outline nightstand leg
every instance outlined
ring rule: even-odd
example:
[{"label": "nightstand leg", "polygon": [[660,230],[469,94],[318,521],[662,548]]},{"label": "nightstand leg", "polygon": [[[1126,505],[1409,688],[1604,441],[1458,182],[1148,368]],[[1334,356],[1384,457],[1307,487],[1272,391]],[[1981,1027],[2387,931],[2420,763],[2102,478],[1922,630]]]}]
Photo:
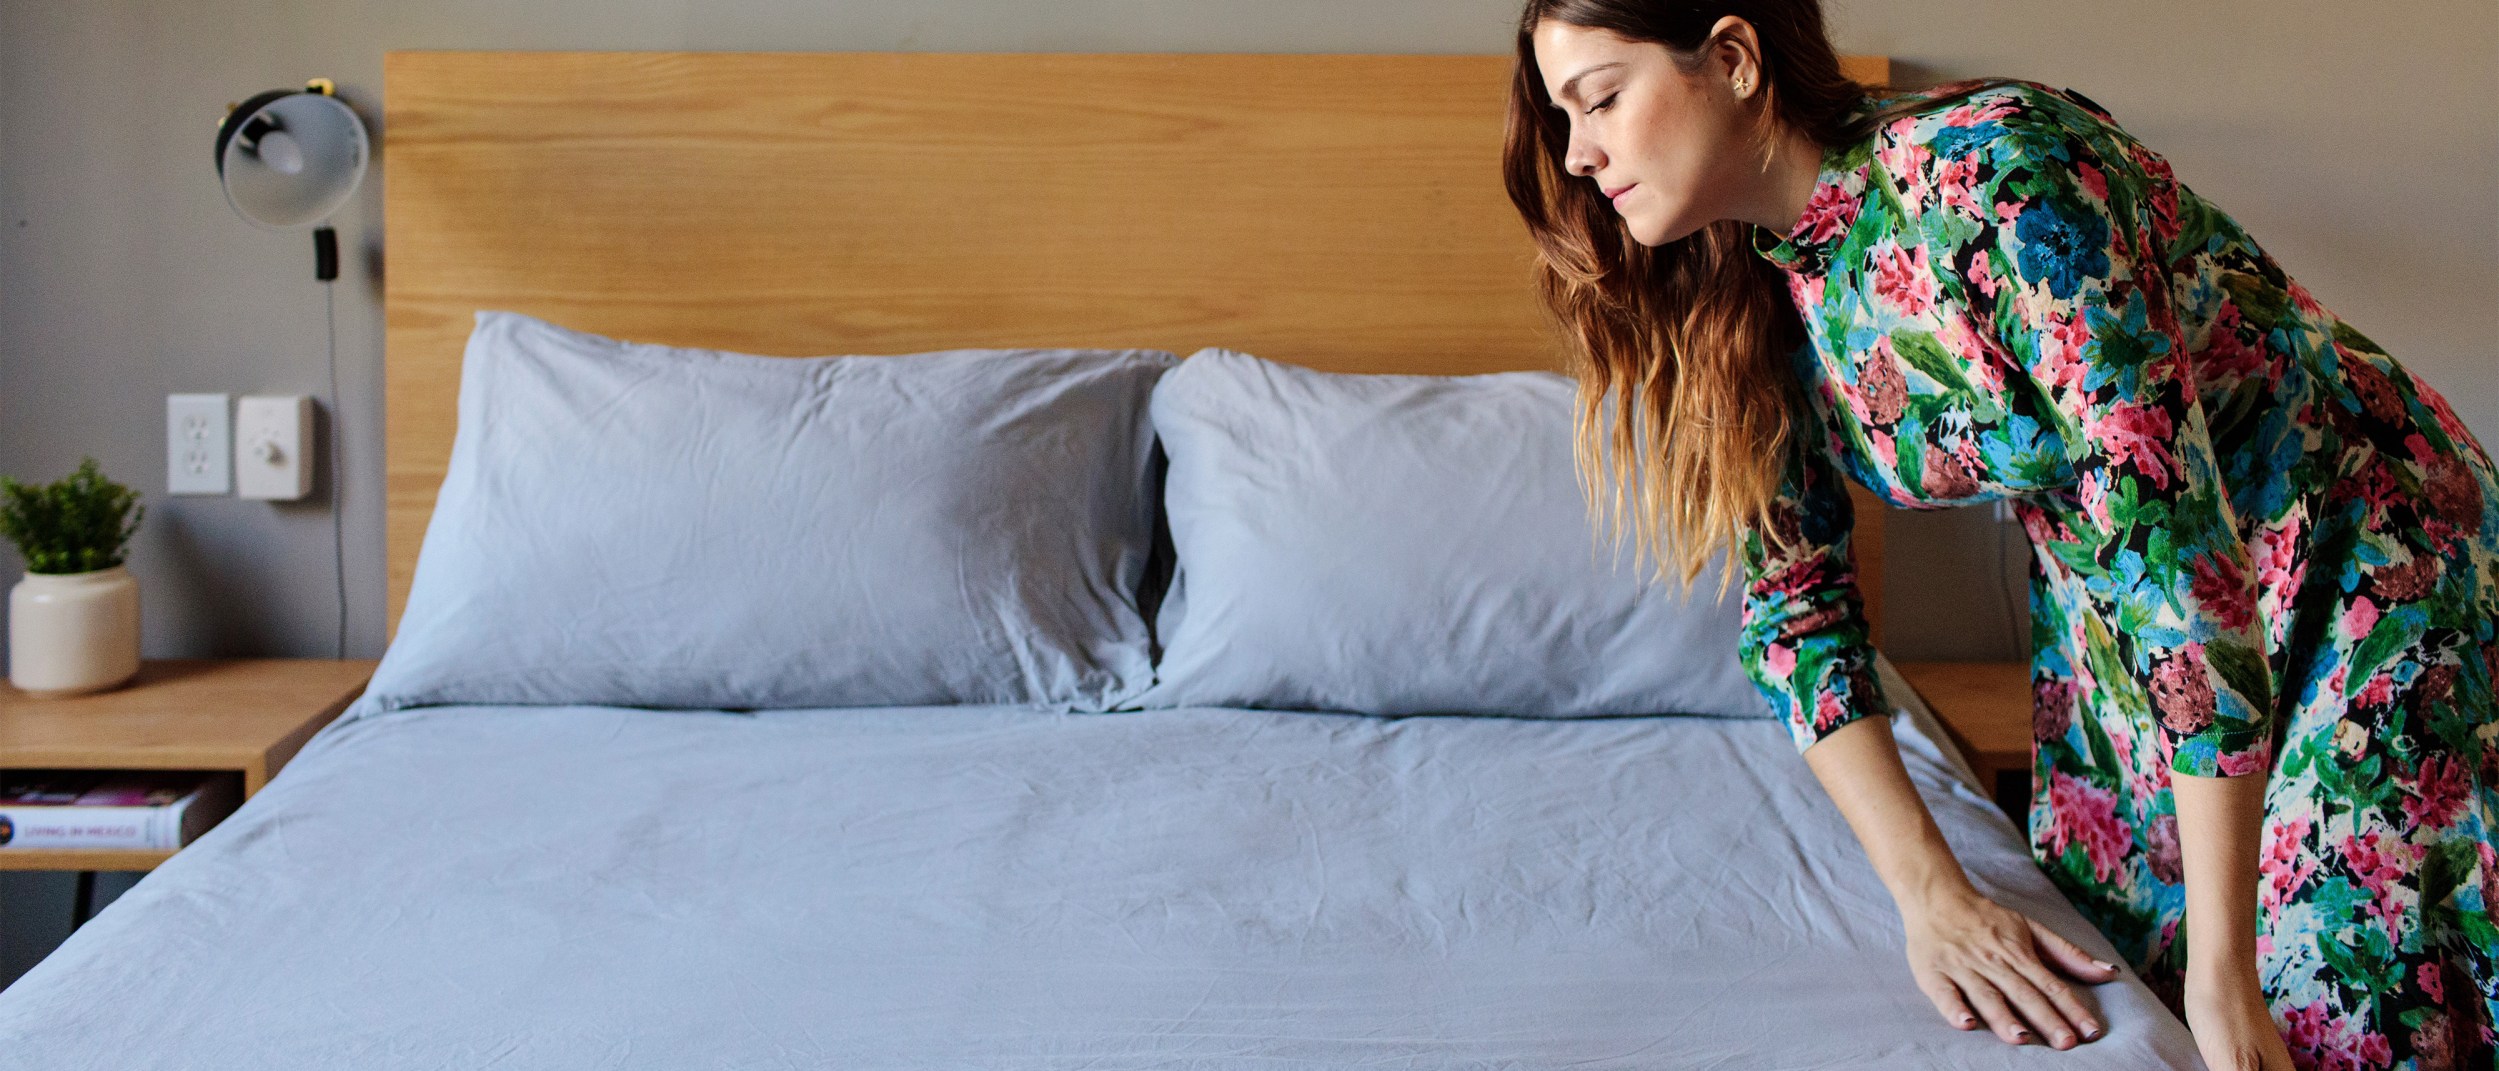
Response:
[{"label": "nightstand leg", "polygon": [[89,870],[78,872],[74,897],[71,925],[72,932],[81,927],[92,915],[97,872]]}]

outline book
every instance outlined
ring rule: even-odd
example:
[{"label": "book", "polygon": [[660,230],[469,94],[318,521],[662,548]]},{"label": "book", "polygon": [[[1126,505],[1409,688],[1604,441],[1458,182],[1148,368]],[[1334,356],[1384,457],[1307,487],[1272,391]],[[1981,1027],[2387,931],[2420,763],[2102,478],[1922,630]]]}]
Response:
[{"label": "book", "polygon": [[239,779],[230,774],[169,771],[17,770],[0,773],[0,852],[47,849],[177,850],[233,811],[240,801]]}]

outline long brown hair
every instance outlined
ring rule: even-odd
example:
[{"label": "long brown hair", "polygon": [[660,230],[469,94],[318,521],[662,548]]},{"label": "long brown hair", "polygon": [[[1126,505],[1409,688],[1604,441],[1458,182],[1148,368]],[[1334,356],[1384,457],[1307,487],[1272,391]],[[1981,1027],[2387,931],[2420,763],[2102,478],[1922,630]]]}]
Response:
[{"label": "long brown hair", "polygon": [[[1737,546],[1748,528],[1776,538],[1768,513],[1793,451],[1808,448],[1794,420],[1803,399],[1786,357],[1805,337],[1780,269],[1755,253],[1751,223],[1723,219],[1654,249],[1635,242],[1592,182],[1564,169],[1570,126],[1546,93],[1532,45],[1536,26],[1547,19],[1663,45],[1686,72],[1699,69],[1711,26],[1730,14],[1752,23],[1759,41],[1767,115],[1826,148],[1863,138],[1884,121],[1940,98],[1924,98],[1860,113],[1866,98],[1894,91],[1846,78],[1826,34],[1819,0],[1732,0],[1696,3],[1655,0],[1528,0],[1518,26],[1503,159],[1505,185],[1540,251],[1536,273],[1540,295],[1570,337],[1580,405],[1575,419],[1575,455],[1583,492],[1619,547],[1628,513],[1639,555],[1655,559],[1660,578],[1679,577],[1686,593],[1717,548]],[[1953,85],[1957,97],[2003,79]],[[1737,570],[1730,561],[1719,594]]]}]

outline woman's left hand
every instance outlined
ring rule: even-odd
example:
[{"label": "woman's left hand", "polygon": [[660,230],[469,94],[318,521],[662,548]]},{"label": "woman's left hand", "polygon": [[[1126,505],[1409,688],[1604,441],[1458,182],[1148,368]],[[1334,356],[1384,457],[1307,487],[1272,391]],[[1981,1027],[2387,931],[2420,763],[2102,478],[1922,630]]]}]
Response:
[{"label": "woman's left hand", "polygon": [[2295,1071],[2293,1062],[2279,1028],[2272,1019],[2253,968],[2225,971],[2218,977],[2199,976],[2191,967],[2185,994],[2186,1019],[2206,1066],[2213,1071]]}]

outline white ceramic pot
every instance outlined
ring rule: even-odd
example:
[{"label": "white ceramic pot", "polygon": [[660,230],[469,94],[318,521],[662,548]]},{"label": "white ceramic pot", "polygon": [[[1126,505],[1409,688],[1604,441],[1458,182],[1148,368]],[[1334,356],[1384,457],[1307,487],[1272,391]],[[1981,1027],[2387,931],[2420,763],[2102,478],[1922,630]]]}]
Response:
[{"label": "white ceramic pot", "polygon": [[123,566],[75,574],[26,574],[10,593],[9,682],[20,690],[36,696],[65,696],[105,690],[129,681],[140,667],[140,619],[138,586]]}]

